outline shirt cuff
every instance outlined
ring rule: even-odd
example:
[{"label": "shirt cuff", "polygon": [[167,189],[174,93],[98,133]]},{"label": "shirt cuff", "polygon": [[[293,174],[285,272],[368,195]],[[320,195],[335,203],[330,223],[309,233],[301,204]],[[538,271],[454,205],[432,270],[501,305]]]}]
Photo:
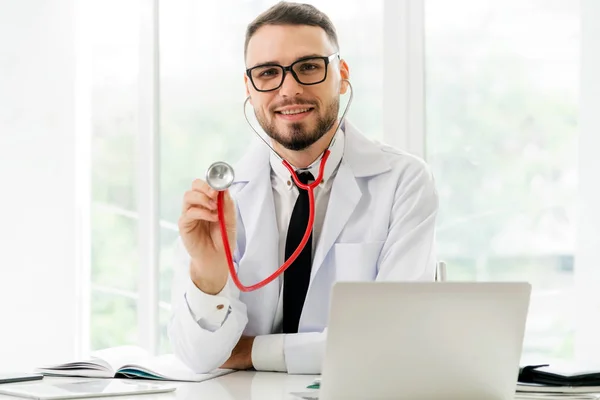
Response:
[{"label": "shirt cuff", "polygon": [[221,327],[227,316],[230,310],[230,298],[231,292],[228,281],[222,291],[215,295],[210,295],[203,292],[195,286],[190,278],[188,282],[185,296],[188,307],[193,317],[202,328],[214,331]]},{"label": "shirt cuff", "polygon": [[287,372],[287,368],[285,360],[284,349],[284,340],[285,334],[274,334],[268,335],[256,336],[254,340],[251,354],[253,367],[258,371],[266,371]]}]

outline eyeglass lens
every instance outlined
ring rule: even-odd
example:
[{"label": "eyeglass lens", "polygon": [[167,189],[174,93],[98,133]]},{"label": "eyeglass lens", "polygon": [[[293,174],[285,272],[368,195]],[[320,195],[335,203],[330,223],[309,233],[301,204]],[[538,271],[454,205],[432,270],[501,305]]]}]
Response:
[{"label": "eyeglass lens", "polygon": [[[292,69],[297,77],[297,81],[301,84],[313,84],[318,83],[324,80],[326,75],[326,62],[321,58],[308,59],[297,62],[292,65]],[[267,65],[253,68],[250,73],[251,78],[257,90],[267,91],[276,89],[283,83],[284,75],[284,71],[283,67],[275,65]]]}]

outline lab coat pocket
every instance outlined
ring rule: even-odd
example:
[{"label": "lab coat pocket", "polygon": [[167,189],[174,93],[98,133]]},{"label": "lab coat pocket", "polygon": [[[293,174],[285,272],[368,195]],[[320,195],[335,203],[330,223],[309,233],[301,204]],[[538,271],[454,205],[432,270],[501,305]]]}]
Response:
[{"label": "lab coat pocket", "polygon": [[336,243],[334,246],[334,262],[336,273],[336,281],[374,281],[377,273],[377,263],[384,241],[377,241],[377,242],[355,243]]}]

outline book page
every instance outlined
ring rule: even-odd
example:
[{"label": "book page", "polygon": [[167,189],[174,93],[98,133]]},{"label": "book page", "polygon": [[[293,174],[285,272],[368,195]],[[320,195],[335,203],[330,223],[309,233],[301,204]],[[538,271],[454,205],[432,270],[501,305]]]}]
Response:
[{"label": "book page", "polygon": [[50,365],[45,365],[37,368],[36,371],[46,374],[55,374],[67,376],[88,376],[99,377],[111,377],[115,373],[110,371],[110,367],[106,362],[96,358],[90,358],[83,360],[59,363]]},{"label": "book page", "polygon": [[137,346],[119,346],[117,347],[109,348],[97,351],[92,353],[92,357],[102,360],[110,369],[113,374],[120,369],[123,365],[135,363],[143,359],[148,357],[147,351]]},{"label": "book page", "polygon": [[230,370],[216,370],[208,374],[196,374],[172,354],[169,354],[156,357],[151,357],[143,359],[136,363],[123,366],[119,372],[123,372],[129,376],[134,370],[139,371],[155,379],[181,381],[192,381],[197,382],[209,379],[231,372]]}]

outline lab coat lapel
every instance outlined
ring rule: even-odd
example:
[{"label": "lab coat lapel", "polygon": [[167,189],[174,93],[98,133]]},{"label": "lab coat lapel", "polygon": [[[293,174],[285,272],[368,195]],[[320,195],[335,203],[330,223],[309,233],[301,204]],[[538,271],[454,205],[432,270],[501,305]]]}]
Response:
[{"label": "lab coat lapel", "polygon": [[353,173],[349,165],[343,159],[339,167],[333,184],[320,238],[316,248],[311,271],[311,283],[318,272],[327,254],[335,242],[340,233],[350,218],[362,195]]},{"label": "lab coat lapel", "polygon": [[235,178],[234,182],[244,184],[234,195],[246,233],[247,241],[251,241],[255,236],[263,238],[256,240],[255,245],[261,245],[267,241],[262,237],[263,228],[270,232],[271,228],[276,229],[272,232],[275,236],[277,228],[275,214],[270,176],[269,154],[268,149],[255,144],[250,150],[235,166]]},{"label": "lab coat lapel", "polygon": [[362,192],[359,185],[359,180],[389,171],[391,167],[383,155],[380,147],[364,137],[348,120],[344,122],[345,145],[344,154],[333,184],[320,239],[316,249],[311,271],[311,285],[329,252],[351,217],[362,196]]},{"label": "lab coat lapel", "polygon": [[266,268],[270,270],[277,263],[278,245],[278,233],[270,176],[267,172],[257,176],[246,184],[246,185],[237,195],[235,199],[238,205],[241,221],[245,229],[246,245],[245,251],[246,255],[258,258],[264,260],[260,269]]},{"label": "lab coat lapel", "polygon": [[[236,166],[236,182],[246,184],[233,196],[239,211],[240,221],[243,226],[245,240],[240,241],[245,248],[240,249],[243,253],[239,274],[239,278],[244,285],[253,285],[269,276],[279,267],[278,246],[279,238],[270,176],[269,153],[259,146],[250,151]],[[260,304],[262,311],[260,315],[254,316],[248,328],[248,332],[256,335],[270,333],[276,311],[279,286],[276,281],[257,291],[239,294],[246,302]]]}]

